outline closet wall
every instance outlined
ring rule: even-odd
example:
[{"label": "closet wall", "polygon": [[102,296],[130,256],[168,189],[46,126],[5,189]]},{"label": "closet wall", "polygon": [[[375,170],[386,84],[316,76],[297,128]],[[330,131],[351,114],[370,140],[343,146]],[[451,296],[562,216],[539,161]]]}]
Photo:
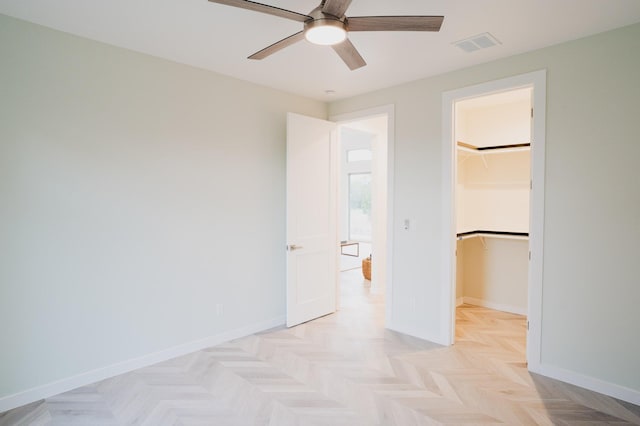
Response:
[{"label": "closet wall", "polygon": [[[457,152],[457,180],[456,193],[458,234],[481,231],[529,234],[530,151],[528,147],[515,146],[530,143],[530,94],[529,89],[462,102],[456,108],[456,139],[460,142]],[[528,263],[528,238],[524,236],[482,234],[478,233],[463,236],[457,242],[457,293],[458,303],[468,303],[526,315],[527,307]],[[505,148],[490,149],[497,146]]]},{"label": "closet wall", "polygon": [[457,213],[458,233],[478,230],[487,230],[511,232],[528,233],[529,227],[530,150],[507,152],[498,152],[483,154],[473,154],[463,151],[458,152]]}]

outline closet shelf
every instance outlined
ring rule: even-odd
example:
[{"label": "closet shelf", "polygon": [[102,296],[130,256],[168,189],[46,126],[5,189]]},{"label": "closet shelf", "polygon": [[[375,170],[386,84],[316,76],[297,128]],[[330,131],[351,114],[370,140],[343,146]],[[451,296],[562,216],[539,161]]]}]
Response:
[{"label": "closet shelf", "polygon": [[528,187],[530,184],[530,180],[515,180],[511,181],[488,181],[470,182],[461,184],[468,187],[485,187],[487,186],[492,187],[509,186],[513,186],[520,187],[524,186]]},{"label": "closet shelf", "polygon": [[522,240],[528,240],[529,236],[529,233],[517,232],[498,231],[480,230],[475,230],[473,231],[463,232],[457,234],[457,239],[462,240],[475,237],[487,237],[507,239]]},{"label": "closet shelf", "polygon": [[492,146],[482,147],[477,147],[473,145],[458,141],[457,144],[457,148],[461,151],[467,152],[475,154],[479,154],[504,153],[511,152],[530,151],[530,143],[515,144],[507,145]]}]

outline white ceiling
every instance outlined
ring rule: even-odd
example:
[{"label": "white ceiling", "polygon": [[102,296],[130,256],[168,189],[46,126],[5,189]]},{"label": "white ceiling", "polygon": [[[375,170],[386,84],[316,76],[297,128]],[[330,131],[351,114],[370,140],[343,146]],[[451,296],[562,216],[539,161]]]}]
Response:
[{"label": "white ceiling", "polygon": [[[347,97],[571,40],[640,21],[640,0],[353,0],[346,16],[395,15],[445,15],[440,33],[368,32],[351,33],[349,37],[367,62],[368,66],[351,72],[330,47],[314,46],[304,40],[261,61],[247,60],[247,56],[301,29],[300,23],[273,16],[198,0],[0,0],[0,13],[114,45],[229,75],[245,80],[325,101]],[[456,41],[488,31],[503,44],[467,54],[451,44]],[[270,5],[307,14],[319,4],[319,0],[259,0]],[[335,90],[335,95],[326,95],[325,90]]]}]

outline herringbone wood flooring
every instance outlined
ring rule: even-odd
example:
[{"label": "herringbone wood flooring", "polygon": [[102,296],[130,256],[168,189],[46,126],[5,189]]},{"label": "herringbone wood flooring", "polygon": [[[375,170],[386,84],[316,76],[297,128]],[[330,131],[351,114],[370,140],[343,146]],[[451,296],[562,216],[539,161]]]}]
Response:
[{"label": "herringbone wood flooring", "polygon": [[96,383],[0,415],[0,425],[357,425],[516,424],[566,425],[640,424],[640,408],[602,395],[528,373],[525,361],[525,317],[464,305],[457,310],[456,345],[447,348],[383,329],[383,296],[371,295],[358,270],[343,273],[341,308],[339,312],[290,329],[281,328],[254,335]]}]

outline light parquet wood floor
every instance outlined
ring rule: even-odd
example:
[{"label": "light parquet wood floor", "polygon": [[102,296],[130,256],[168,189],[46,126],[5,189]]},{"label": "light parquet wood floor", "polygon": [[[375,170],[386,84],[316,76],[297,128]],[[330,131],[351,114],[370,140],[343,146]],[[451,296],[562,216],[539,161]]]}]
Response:
[{"label": "light parquet wood floor", "polygon": [[0,414],[0,425],[362,425],[503,424],[577,425],[640,424],[640,407],[556,381],[527,373],[525,361],[525,317],[464,305],[457,310],[456,345],[446,348],[384,329],[384,297],[371,294],[358,269],[343,273],[341,308],[339,312],[290,329],[281,328],[247,337],[106,380]]}]

